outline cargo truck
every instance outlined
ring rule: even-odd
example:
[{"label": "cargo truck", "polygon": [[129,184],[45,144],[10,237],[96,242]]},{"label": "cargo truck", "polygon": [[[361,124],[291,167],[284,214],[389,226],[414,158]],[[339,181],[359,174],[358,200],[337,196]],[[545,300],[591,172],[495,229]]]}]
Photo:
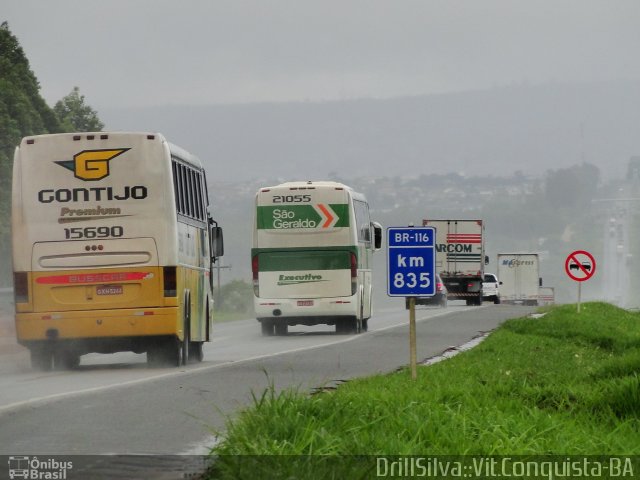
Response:
[{"label": "cargo truck", "polygon": [[[485,255],[484,232],[484,224],[482,220],[436,220],[424,219],[422,225],[436,228],[436,269],[448,291],[449,300],[465,300],[467,305],[481,305],[483,297],[482,285],[484,276],[484,266],[489,261]],[[418,304],[420,299],[416,299]]]},{"label": "cargo truck", "polygon": [[530,305],[538,305],[539,301],[539,288],[542,284],[539,272],[539,258],[537,253],[503,253],[498,255],[498,277],[502,283],[501,287],[501,299],[503,303]]}]

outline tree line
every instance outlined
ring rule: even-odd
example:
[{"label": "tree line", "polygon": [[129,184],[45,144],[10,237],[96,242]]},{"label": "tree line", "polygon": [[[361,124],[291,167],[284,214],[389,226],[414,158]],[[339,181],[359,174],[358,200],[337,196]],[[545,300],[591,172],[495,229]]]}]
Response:
[{"label": "tree line", "polygon": [[81,131],[101,131],[104,127],[95,110],[85,103],[85,99],[77,86],[66,96],[60,100],[51,108],[40,94],[40,85],[18,40],[11,32],[7,21],[0,24],[0,286],[11,284],[10,271],[11,246],[10,227],[11,185],[13,157],[15,149],[23,137],[32,135]]}]

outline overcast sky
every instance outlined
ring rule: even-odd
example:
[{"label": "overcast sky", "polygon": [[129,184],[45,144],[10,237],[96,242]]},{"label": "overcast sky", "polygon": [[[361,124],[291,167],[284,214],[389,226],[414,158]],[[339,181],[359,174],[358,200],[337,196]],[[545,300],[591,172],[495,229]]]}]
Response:
[{"label": "overcast sky", "polygon": [[2,0],[0,15],[20,41],[42,86],[41,92],[51,106],[77,85],[93,108],[177,104],[203,104],[266,101],[377,98],[481,89],[507,85],[558,82],[640,79],[640,0],[323,0],[101,0]]}]

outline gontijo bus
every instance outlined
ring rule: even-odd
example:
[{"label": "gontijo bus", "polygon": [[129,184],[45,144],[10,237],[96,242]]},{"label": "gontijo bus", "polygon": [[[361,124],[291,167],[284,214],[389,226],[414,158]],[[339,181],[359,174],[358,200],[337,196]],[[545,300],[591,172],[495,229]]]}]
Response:
[{"label": "gontijo bus", "polygon": [[372,312],[372,252],[381,248],[382,229],[380,225],[370,220],[369,207],[363,195],[342,184],[333,182],[290,182],[257,191],[252,254],[252,264],[255,310],[263,335],[285,335],[289,325],[307,325],[324,324],[335,325],[336,332],[358,332],[366,328]]},{"label": "gontijo bus", "polygon": [[213,305],[211,265],[222,255],[222,232],[210,215],[205,174],[202,164],[195,156],[169,143],[158,133],[112,133],[96,132],[25,137],[15,151],[12,198],[12,231],[16,330],[18,342],[30,349],[32,366],[46,371],[53,367],[72,368],[79,364],[81,355],[91,352],[109,353],[129,350],[139,353],[146,352],[149,364],[184,364],[189,359],[202,360],[202,343],[210,339]]}]

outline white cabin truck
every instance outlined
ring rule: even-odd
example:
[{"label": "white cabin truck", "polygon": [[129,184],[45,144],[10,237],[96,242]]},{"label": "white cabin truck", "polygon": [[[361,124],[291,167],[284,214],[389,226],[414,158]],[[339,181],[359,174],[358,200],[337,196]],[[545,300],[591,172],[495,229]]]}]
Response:
[{"label": "white cabin truck", "polygon": [[448,291],[448,299],[453,300],[465,300],[467,305],[481,305],[483,297],[482,286],[484,275],[484,267],[488,260],[485,254],[484,231],[484,224],[482,220],[435,220],[423,219],[423,226],[436,227],[436,271],[440,276]]},{"label": "white cabin truck", "polygon": [[290,325],[334,324],[338,333],[357,333],[368,328],[368,320],[372,314],[372,253],[381,248],[382,226],[370,220],[369,209],[365,196],[340,183],[324,181],[316,182],[286,182],[277,186],[261,188],[257,193],[253,236],[252,263],[254,294],[254,308],[264,336],[286,335]]},{"label": "white cabin truck", "polygon": [[501,299],[503,303],[530,305],[539,305],[539,289],[541,282],[539,271],[539,257],[537,253],[502,253],[497,255],[498,267],[497,275],[501,283]]}]

